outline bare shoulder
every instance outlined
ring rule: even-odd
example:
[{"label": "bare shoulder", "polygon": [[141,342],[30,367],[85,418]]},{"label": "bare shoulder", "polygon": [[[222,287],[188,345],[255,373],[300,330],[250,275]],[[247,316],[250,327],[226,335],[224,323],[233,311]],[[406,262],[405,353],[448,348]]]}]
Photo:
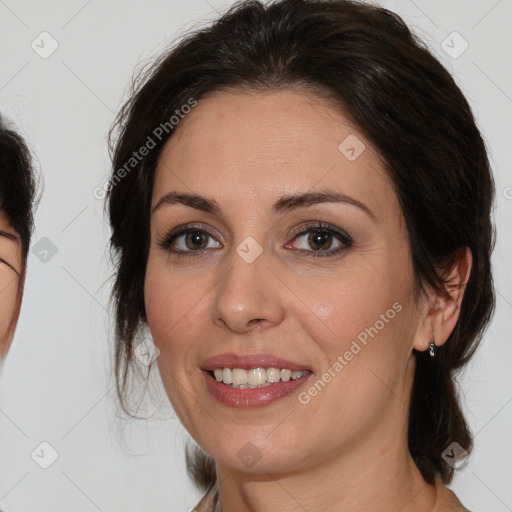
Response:
[{"label": "bare shoulder", "polygon": [[436,487],[438,493],[436,502],[434,512],[471,512],[470,510],[464,507],[464,506],[457,497],[454,492],[447,488],[442,482],[438,482]]}]

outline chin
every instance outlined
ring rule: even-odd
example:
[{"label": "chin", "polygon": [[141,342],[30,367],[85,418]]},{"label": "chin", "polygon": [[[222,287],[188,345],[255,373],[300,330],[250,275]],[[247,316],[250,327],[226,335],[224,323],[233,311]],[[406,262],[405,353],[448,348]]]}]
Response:
[{"label": "chin", "polygon": [[[199,445],[216,460],[217,464],[228,467],[233,471],[255,475],[260,474],[269,475],[267,474],[286,473],[298,469],[304,464],[304,460],[307,451],[300,437],[300,433],[293,433],[283,429],[277,436],[275,430],[271,438],[267,437],[273,429],[264,429],[260,426],[250,427],[239,427],[238,433],[233,431],[227,433],[220,427],[221,432],[210,433],[205,443],[205,438],[197,439]],[[295,438],[298,442],[289,442]]]}]

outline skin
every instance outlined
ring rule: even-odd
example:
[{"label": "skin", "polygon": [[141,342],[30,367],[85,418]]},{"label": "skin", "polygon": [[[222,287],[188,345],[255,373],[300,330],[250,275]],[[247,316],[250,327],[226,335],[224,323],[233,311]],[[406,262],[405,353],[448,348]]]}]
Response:
[{"label": "skin", "polygon": [[[165,389],[180,420],[198,444],[216,459],[223,512],[286,510],[330,511],[365,510],[416,512],[437,510],[445,504],[439,488],[425,483],[407,449],[407,412],[414,371],[413,348],[425,351],[432,336],[438,346],[444,343],[456,324],[465,283],[472,265],[469,249],[451,274],[452,300],[445,300],[431,293],[415,304],[412,265],[402,212],[381,161],[364,136],[332,104],[303,90],[265,92],[222,91],[204,97],[179,125],[160,156],[154,183],[152,207],[168,192],[194,193],[214,199],[223,211],[219,216],[181,204],[163,204],[151,216],[151,240],[145,279],[145,301],[148,324],[160,355],[157,360]],[[358,334],[374,324],[397,302],[403,307],[308,404],[299,403],[298,392],[258,409],[239,409],[220,404],[209,394],[199,367],[207,358],[226,352],[241,354],[267,353],[300,362],[312,370],[315,382],[349,347]],[[309,221],[324,222],[353,236],[353,245],[336,255],[315,258],[310,255],[319,248],[305,235],[295,236]],[[191,222],[210,232],[201,255],[190,257],[175,254],[157,244],[168,232]],[[281,196],[323,190],[345,194],[369,207],[374,217],[352,204],[325,202],[275,214],[271,207]],[[342,140],[354,133],[367,147],[357,159],[351,162],[337,149]],[[252,236],[264,251],[249,265],[235,250],[247,236]],[[250,468],[243,464],[236,453],[250,441],[262,457]],[[198,252],[197,244],[182,235],[171,248]],[[343,245],[334,233],[325,243],[330,252]]]},{"label": "skin", "polygon": [[7,353],[12,340],[16,323],[19,313],[19,295],[20,277],[22,270],[22,259],[20,239],[14,231],[4,213],[0,211],[0,358],[3,359]]}]

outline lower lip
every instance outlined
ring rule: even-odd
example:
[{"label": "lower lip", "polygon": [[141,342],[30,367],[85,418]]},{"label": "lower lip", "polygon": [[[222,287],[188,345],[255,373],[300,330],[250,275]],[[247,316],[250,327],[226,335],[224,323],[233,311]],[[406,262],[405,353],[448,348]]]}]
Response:
[{"label": "lower lip", "polygon": [[295,380],[283,381],[261,388],[248,388],[240,389],[230,387],[218,381],[207,371],[203,371],[207,387],[210,392],[217,400],[223,404],[234,407],[251,408],[262,407],[291,394],[305,383],[311,377],[312,373],[308,373],[306,376]]}]

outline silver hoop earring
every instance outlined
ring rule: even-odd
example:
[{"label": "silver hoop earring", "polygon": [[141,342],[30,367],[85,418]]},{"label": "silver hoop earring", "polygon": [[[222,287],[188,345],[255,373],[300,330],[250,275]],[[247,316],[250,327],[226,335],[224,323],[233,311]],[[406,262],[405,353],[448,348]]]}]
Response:
[{"label": "silver hoop earring", "polygon": [[429,354],[431,357],[435,357],[437,351],[437,347],[438,348],[433,340],[431,340],[429,344]]}]

